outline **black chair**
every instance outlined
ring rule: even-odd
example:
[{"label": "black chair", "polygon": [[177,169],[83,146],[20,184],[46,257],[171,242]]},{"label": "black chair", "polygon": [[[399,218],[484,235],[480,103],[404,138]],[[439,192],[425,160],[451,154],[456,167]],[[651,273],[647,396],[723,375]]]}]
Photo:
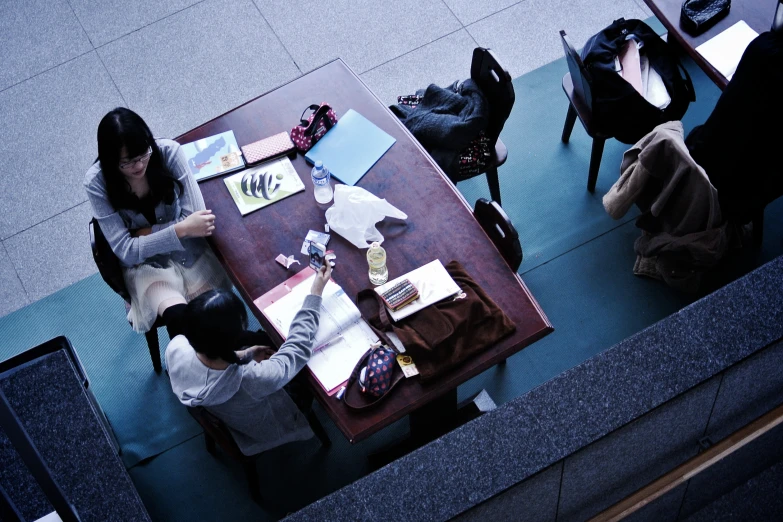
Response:
[{"label": "black chair", "polygon": [[515,99],[515,95],[511,77],[508,71],[501,65],[494,52],[489,49],[478,47],[473,52],[471,67],[471,78],[479,87],[489,102],[490,110],[488,127],[485,132],[490,141],[493,152],[485,171],[476,173],[467,177],[461,177],[460,181],[474,177],[482,174],[486,174],[491,196],[497,202],[501,201],[498,173],[498,167],[504,164],[507,158],[508,151],[499,136],[512,110]]},{"label": "black chair", "polygon": [[[102,232],[96,219],[94,217],[89,224],[90,245],[94,260],[101,276],[111,289],[124,299],[126,314],[130,308],[130,296],[125,284],[120,263]],[[164,326],[159,316],[145,336],[155,373],[160,373],[162,369],[158,333],[158,328]]]},{"label": "black chair", "polygon": [[568,143],[572,131],[577,117],[578,116],[586,132],[593,139],[587,187],[590,192],[594,191],[600,166],[605,141],[613,137],[600,131],[594,124],[592,109],[592,102],[591,79],[579,55],[571,44],[565,32],[561,29],[560,34],[569,70],[563,78],[562,87],[569,101],[569,106],[562,135],[562,143]]},{"label": "black chair", "polygon": [[[237,445],[227,426],[219,419],[204,408],[200,407],[187,407],[188,413],[200,424],[204,431],[206,448],[211,455],[216,456],[216,444],[231,458],[242,464],[247,480],[251,497],[256,503],[261,504],[262,498],[259,479],[255,460],[260,454],[249,456],[243,454]],[[332,444],[322,425],[310,407],[305,415],[311,428],[324,447],[328,447]]]},{"label": "black chair", "polygon": [[475,203],[474,216],[513,271],[517,272],[523,259],[523,253],[518,234],[510,219],[497,202],[481,198]]}]

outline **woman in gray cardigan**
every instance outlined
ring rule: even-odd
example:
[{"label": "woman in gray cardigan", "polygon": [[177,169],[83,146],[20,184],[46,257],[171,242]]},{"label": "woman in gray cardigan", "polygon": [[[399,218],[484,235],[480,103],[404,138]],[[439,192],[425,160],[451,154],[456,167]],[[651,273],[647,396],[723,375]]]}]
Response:
[{"label": "woman in gray cardigan", "polygon": [[101,121],[98,128],[98,160],[86,173],[84,185],[96,219],[100,228],[123,267],[123,274],[131,299],[131,308],[127,317],[137,332],[147,332],[160,315],[168,325],[178,321],[187,301],[212,288],[231,288],[230,281],[203,238],[211,235],[215,227],[215,215],[205,209],[204,201],[178,143],[171,140],[154,139],[146,123],[133,111],[120,107],[109,112]]},{"label": "woman in gray cardigan", "polygon": [[306,364],[312,353],[312,343],[319,324],[322,291],[332,273],[328,263],[315,275],[311,290],[293,321],[285,342],[275,353],[269,346],[244,347],[247,337],[247,317],[244,305],[234,293],[223,291],[210,291],[191,301],[185,309],[184,334],[175,336],[167,346],[165,354],[172,389],[182,404],[191,407],[203,406],[228,426],[240,450],[246,455],[253,455],[288,442],[309,439],[313,434],[305,418],[284,388]]}]

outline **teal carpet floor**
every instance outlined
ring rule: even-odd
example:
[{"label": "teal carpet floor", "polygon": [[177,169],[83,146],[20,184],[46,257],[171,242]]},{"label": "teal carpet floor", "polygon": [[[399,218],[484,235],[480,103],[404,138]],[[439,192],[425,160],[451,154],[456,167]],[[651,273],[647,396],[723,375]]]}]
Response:
[{"label": "teal carpet floor", "polygon": [[[578,122],[568,146],[559,141],[568,104],[560,84],[567,67],[562,59],[514,80],[517,102],[501,137],[510,150],[508,162],[499,170],[503,206],[518,229],[526,258],[519,272],[555,327],[555,332],[509,359],[506,367],[490,369],[459,388],[460,399],[486,388],[497,404],[505,403],[685,306],[702,296],[679,293],[660,282],[633,276],[633,243],[639,232],[634,225],[634,212],[615,222],[604,211],[600,198],[618,178],[621,155],[629,146],[611,140],[607,142],[595,194],[586,191],[591,142]],[[143,337],[132,332],[125,320],[121,302],[96,275],[0,320],[3,343],[0,360],[60,334],[70,338],[86,368],[97,397],[115,429],[132,478],[153,519],[169,521],[212,520],[276,520],[368,474],[366,456],[403,435],[408,428],[405,419],[358,445],[350,445],[317,406],[316,410],[334,443],[327,451],[313,441],[292,444],[261,455],[257,461],[267,505],[262,509],[250,501],[242,469],[227,458],[207,455],[200,430],[173,397],[166,374],[154,375]],[[764,247],[736,252],[716,274],[706,292],[783,253],[783,201],[767,207]],[[707,118],[720,92],[691,61],[685,60],[699,97],[683,119],[686,132]],[[470,203],[489,194],[484,176],[462,183],[458,187]],[[161,346],[168,342],[161,329]]]}]

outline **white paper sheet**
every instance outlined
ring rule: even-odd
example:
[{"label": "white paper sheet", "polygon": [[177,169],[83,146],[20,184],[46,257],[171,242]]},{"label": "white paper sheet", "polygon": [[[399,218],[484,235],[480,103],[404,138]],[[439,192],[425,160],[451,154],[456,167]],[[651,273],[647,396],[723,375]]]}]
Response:
[{"label": "white paper sheet", "polygon": [[748,26],[746,22],[741,20],[735,24],[699,46],[696,49],[709,63],[729,80],[733,77],[743,53],[751,41],[757,37],[758,33]]}]

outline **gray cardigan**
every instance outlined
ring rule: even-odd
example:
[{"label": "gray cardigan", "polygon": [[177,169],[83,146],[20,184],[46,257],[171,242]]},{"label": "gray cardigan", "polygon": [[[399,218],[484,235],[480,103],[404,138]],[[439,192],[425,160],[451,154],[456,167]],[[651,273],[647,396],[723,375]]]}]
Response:
[{"label": "gray cardigan", "polygon": [[[189,268],[202,253],[207,246],[204,238],[191,238],[179,239],[172,225],[182,220],[195,211],[206,209],[200,190],[187,165],[185,156],[177,142],[166,139],[157,139],[156,143],[162,155],[162,163],[168,170],[182,185],[182,190],[175,186],[175,198],[171,204],[159,203],[155,208],[156,223],[149,223],[142,213],[129,209],[115,209],[109,201],[105,181],[100,162],[96,162],[87,172],[83,183],[93,210],[93,214],[112,249],[124,267],[132,267],[146,262],[158,266],[165,266],[170,259]],[[130,231],[147,227],[152,227],[152,234],[135,238],[131,236]]]},{"label": "gray cardigan", "polygon": [[305,365],[311,356],[313,340],[319,324],[321,296],[309,295],[294,319],[286,341],[272,357],[259,363],[253,361],[245,365],[232,364],[224,370],[210,369],[201,362],[185,336],[180,335],[171,340],[166,349],[165,357],[173,391],[182,404],[192,407],[203,406],[220,419],[229,427],[241,451],[247,455],[253,455],[288,442],[308,439],[313,435],[305,418],[283,388]]}]

